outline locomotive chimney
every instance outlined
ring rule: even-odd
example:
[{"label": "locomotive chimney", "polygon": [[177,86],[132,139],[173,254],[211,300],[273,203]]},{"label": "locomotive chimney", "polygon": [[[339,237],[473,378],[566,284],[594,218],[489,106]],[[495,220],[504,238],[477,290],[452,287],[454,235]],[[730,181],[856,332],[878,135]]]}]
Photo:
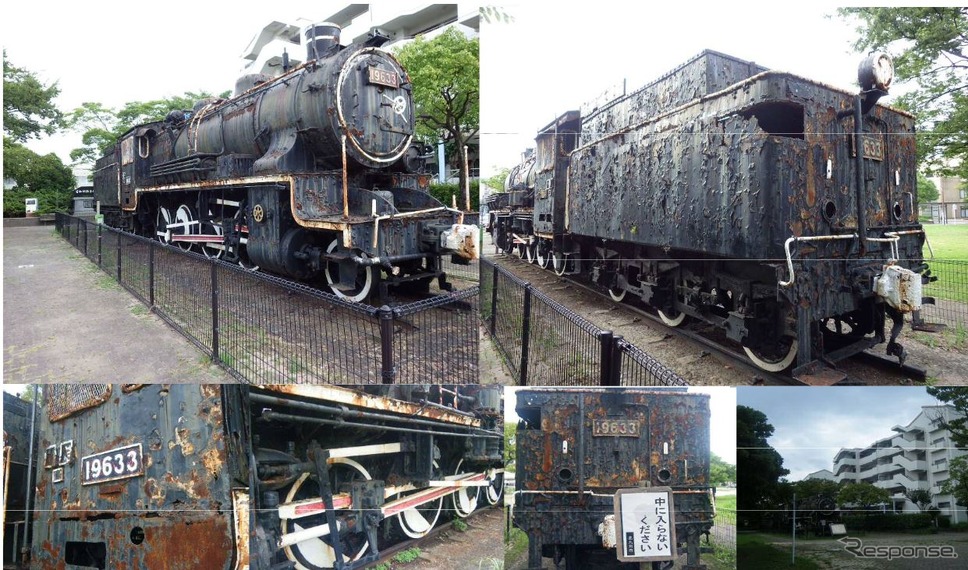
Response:
[{"label": "locomotive chimney", "polygon": [[327,22],[309,25],[304,31],[304,34],[307,52],[307,61],[313,61],[329,55],[338,50],[340,43],[340,35],[341,29],[338,25]]}]

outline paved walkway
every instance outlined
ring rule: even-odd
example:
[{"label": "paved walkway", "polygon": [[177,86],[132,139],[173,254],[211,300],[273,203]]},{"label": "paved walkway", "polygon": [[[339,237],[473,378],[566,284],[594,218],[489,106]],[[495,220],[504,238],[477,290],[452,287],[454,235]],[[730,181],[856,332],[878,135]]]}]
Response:
[{"label": "paved walkway", "polygon": [[[899,553],[888,557],[857,557],[847,550],[845,544],[833,538],[798,540],[796,547],[797,557],[807,558],[816,563],[820,569],[827,570],[962,570],[968,566],[968,533],[943,532],[938,534],[917,535],[888,533],[871,533],[855,537],[863,543],[853,548],[858,551],[869,546],[886,549],[890,547],[900,547]],[[947,558],[937,557],[928,557],[923,553],[915,551],[915,546],[947,546],[953,548],[956,559],[946,552]],[[791,539],[765,535],[774,547],[789,552],[792,546]],[[857,543],[850,542],[851,547]]]},{"label": "paved walkway", "polygon": [[205,383],[235,382],[230,375],[210,363],[202,352],[166,324],[64,240],[55,234],[52,226],[4,227],[2,238],[3,260],[3,383],[64,382],[158,383],[198,382]]}]

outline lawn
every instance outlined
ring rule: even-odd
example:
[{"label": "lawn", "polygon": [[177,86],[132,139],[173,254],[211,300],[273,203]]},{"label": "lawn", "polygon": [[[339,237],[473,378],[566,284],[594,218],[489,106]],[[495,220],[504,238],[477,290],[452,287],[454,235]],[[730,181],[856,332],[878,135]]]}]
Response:
[{"label": "lawn", "polygon": [[791,564],[791,552],[783,551],[767,543],[763,537],[755,535],[739,534],[737,538],[737,567],[746,570],[773,570],[783,568],[791,568],[795,570],[814,570],[819,567],[812,561],[808,559],[797,557],[795,566]]},{"label": "lawn", "polygon": [[951,260],[968,260],[968,224],[954,224],[948,225],[924,224],[924,229],[932,249],[936,258]]}]

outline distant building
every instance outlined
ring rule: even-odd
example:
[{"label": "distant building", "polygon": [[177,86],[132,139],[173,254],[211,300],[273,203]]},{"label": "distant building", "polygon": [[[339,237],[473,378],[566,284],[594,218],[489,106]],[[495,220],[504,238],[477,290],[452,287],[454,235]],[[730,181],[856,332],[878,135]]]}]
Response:
[{"label": "distant building", "polygon": [[929,490],[933,497],[932,504],[938,507],[943,515],[950,515],[952,523],[968,521],[968,513],[964,507],[957,506],[953,496],[941,494],[941,484],[950,477],[949,470],[950,461],[968,452],[953,447],[950,431],[942,427],[941,422],[963,417],[953,406],[924,406],[916,418],[905,426],[895,426],[891,429],[896,434],[879,440],[864,448],[842,449],[835,455],[833,462],[833,474],[837,482],[867,482],[891,492],[889,511],[898,512],[919,512],[919,508],[905,497],[905,492],[917,489]]},{"label": "distant building", "polygon": [[830,471],[826,469],[824,469],[805,475],[804,480],[812,479],[825,480],[831,481],[838,482],[837,477]]},{"label": "distant building", "polygon": [[935,201],[919,205],[923,216],[930,216],[934,223],[949,223],[953,222],[960,223],[968,222],[968,182],[958,177],[935,177],[931,179],[938,188],[939,196]]}]

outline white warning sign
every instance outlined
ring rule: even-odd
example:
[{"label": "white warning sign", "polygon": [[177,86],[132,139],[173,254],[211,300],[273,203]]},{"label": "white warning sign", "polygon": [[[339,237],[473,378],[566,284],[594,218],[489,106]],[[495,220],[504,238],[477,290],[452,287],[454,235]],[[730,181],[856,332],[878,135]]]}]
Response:
[{"label": "white warning sign", "polygon": [[673,497],[671,487],[651,487],[650,488],[620,489],[615,496],[615,518],[618,523],[616,545],[619,561],[650,561],[671,560],[676,558],[676,544]]}]

